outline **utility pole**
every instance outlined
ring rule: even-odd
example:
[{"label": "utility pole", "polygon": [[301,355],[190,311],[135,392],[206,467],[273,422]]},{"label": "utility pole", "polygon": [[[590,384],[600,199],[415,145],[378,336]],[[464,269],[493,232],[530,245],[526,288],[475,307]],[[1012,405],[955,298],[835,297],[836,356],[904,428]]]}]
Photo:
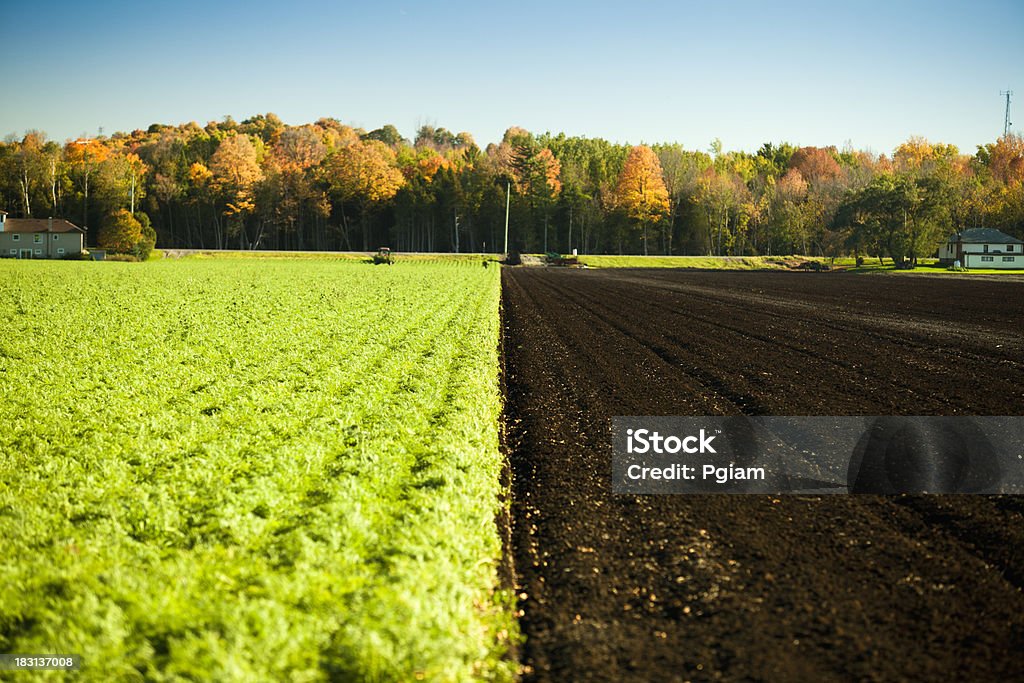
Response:
[{"label": "utility pole", "polygon": [[505,222],[504,245],[505,258],[507,262],[509,252],[508,247],[509,216],[510,200],[510,181],[507,181],[507,190],[506,211]]},{"label": "utility pole", "polygon": [[570,203],[569,229],[568,242],[568,253],[572,255],[572,239],[573,207]]},{"label": "utility pole", "polygon": [[1011,89],[1006,91],[1001,91],[999,95],[1005,97],[1006,103],[1005,107],[1004,128],[1003,136],[1006,137],[1009,133],[1012,123],[1010,120],[1010,107],[1011,97],[1014,93]]}]

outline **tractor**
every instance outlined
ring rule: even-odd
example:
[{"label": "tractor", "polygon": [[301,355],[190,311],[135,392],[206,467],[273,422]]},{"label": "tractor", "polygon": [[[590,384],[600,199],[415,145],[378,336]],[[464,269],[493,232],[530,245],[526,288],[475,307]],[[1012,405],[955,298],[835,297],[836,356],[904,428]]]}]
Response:
[{"label": "tractor", "polygon": [[373,257],[373,262],[375,265],[380,264],[385,264],[392,265],[394,262],[394,258],[389,247],[380,247],[377,252]]},{"label": "tractor", "polygon": [[548,266],[571,267],[579,267],[579,263],[576,255],[564,257],[558,252],[545,252],[545,261]]}]

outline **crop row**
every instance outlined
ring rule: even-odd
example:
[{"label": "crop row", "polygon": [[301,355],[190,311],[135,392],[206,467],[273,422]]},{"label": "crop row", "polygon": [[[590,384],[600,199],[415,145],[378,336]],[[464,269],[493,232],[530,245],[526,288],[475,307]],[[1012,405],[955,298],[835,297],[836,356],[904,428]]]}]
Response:
[{"label": "crop row", "polygon": [[87,679],[307,680],[508,677],[510,664],[501,657],[514,629],[505,595],[496,588],[496,561],[502,552],[493,520],[499,509],[498,270],[473,263],[400,264],[393,267],[322,261],[187,260],[143,264],[5,263],[0,278],[0,645],[0,652],[81,653]]}]

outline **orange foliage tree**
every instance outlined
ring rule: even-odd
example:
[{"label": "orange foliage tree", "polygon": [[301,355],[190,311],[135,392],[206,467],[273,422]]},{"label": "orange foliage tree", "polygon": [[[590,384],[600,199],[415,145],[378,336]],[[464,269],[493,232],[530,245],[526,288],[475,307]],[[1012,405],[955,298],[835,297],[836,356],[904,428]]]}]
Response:
[{"label": "orange foliage tree", "polygon": [[668,192],[663,179],[660,161],[651,148],[645,145],[639,145],[631,148],[618,179],[615,194],[617,205],[623,209],[629,217],[641,226],[644,254],[648,255],[647,240],[647,228],[656,224],[668,215],[670,209]]},{"label": "orange foliage tree", "polygon": [[75,173],[81,179],[83,190],[83,228],[87,229],[88,217],[88,210],[89,186],[91,176],[98,166],[110,156],[110,148],[95,140],[87,139],[80,139],[66,143],[65,149],[65,159]]},{"label": "orange foliage tree", "polygon": [[832,179],[840,175],[841,169],[834,156],[835,148],[801,147],[794,152],[789,161],[789,168],[799,170],[801,178],[812,184]]},{"label": "orange foliage tree", "polygon": [[1007,186],[1024,183],[1024,137],[1012,133],[998,139],[996,143],[987,145],[979,149],[979,153],[987,164],[993,176]]}]

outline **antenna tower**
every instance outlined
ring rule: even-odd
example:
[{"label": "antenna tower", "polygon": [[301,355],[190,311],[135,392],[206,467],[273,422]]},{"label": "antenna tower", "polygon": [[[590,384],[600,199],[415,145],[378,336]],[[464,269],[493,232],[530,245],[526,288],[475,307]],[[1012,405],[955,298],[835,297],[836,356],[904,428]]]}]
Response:
[{"label": "antenna tower", "polygon": [[1006,101],[1004,123],[1004,130],[1003,137],[1008,136],[1012,123],[1010,120],[1010,107],[1011,97],[1014,93],[1011,89],[1006,91],[1001,91],[999,95],[1005,97]]}]

